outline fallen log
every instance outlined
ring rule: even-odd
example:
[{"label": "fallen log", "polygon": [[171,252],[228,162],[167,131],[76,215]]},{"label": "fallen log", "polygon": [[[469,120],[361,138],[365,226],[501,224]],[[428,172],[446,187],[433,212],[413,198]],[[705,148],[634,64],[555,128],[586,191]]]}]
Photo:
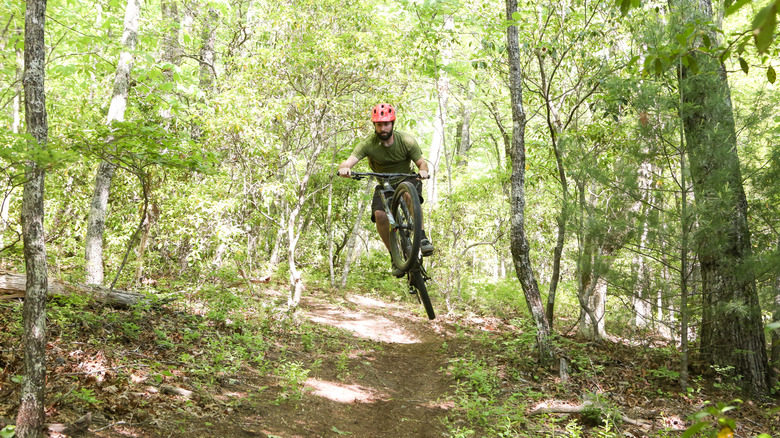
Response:
[{"label": "fallen log", "polygon": [[[93,285],[71,284],[49,276],[48,281],[48,297],[66,296],[74,294],[84,295],[97,302],[120,308],[128,308],[140,303],[149,302],[149,298],[141,294]],[[0,271],[0,300],[18,298],[24,298],[26,289],[26,275]]]},{"label": "fallen log", "polygon": [[[531,415],[535,415],[555,413],[568,414],[582,413],[587,410],[592,409],[596,409],[601,410],[602,408],[588,400],[580,405],[568,405],[556,406],[542,407],[531,410],[528,414]],[[628,417],[622,413],[618,413],[623,422],[637,426],[647,428],[651,426],[653,422],[641,419],[635,419]]]}]

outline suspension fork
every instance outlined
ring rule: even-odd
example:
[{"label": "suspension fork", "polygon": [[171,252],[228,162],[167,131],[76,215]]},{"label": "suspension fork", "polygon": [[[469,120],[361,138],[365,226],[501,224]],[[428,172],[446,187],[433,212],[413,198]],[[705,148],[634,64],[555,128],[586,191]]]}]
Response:
[{"label": "suspension fork", "polygon": [[394,192],[394,190],[388,181],[384,179],[383,184],[383,190],[382,197],[384,201],[385,212],[388,218],[389,223],[394,230],[398,228],[398,226],[392,213],[392,209],[390,204],[392,201],[392,195]]}]

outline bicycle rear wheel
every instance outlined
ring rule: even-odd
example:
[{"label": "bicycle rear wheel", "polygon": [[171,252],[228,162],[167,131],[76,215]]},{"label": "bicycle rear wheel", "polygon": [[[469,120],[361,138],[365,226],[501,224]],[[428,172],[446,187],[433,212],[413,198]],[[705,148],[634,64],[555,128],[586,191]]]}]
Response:
[{"label": "bicycle rear wheel", "polygon": [[[390,231],[390,248],[392,260],[397,269],[406,272],[410,270],[417,261],[422,233],[422,212],[418,192],[410,182],[402,182],[397,187],[391,203],[391,211],[397,225]],[[407,201],[405,194],[409,195]]]},{"label": "bicycle rear wheel", "polygon": [[431,320],[435,319],[435,313],[427,291],[425,279],[420,269],[415,268],[410,274],[411,285],[417,290],[417,295],[419,300],[423,305],[426,311],[428,318]]}]

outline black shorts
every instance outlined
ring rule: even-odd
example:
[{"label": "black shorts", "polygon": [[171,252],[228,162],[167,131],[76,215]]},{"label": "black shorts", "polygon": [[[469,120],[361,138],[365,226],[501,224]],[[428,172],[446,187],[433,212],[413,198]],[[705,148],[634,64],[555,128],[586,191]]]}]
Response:
[{"label": "black shorts", "polygon": [[[376,221],[374,212],[379,211],[385,211],[384,206],[381,199],[380,194],[382,190],[382,185],[376,185],[372,201],[372,206],[371,221],[375,223]],[[411,182],[414,186],[418,193],[419,198],[421,204],[424,203],[424,199],[422,195],[422,181],[416,178],[411,177],[404,180],[399,181],[391,186],[395,189],[401,182]]]}]

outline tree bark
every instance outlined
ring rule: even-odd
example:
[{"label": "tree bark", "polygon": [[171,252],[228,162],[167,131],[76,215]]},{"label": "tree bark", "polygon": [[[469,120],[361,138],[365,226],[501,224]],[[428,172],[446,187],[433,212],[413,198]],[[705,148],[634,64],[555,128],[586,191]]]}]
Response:
[{"label": "tree bark", "polygon": [[[436,82],[438,102],[436,113],[434,120],[434,128],[429,157],[429,172],[430,178],[427,184],[427,196],[426,201],[432,204],[438,203],[438,195],[439,189],[437,176],[440,166],[441,158],[445,148],[445,128],[448,115],[448,103],[450,91],[450,82],[448,74],[443,69],[439,69]],[[451,54],[451,49],[444,44],[441,48],[442,57],[441,61],[445,66],[450,62]],[[450,14],[444,17],[443,30],[448,31],[454,30],[454,19]]]},{"label": "tree bark", "polygon": [[[747,218],[747,204],[736,147],[737,141],[730,92],[724,67],[720,61],[702,52],[695,52],[691,55],[697,61],[699,70],[695,72],[684,65],[680,70],[681,113],[698,216],[699,227],[694,237],[701,266],[703,309],[701,325],[701,353],[704,360],[725,369],[732,369],[743,390],[759,396],[768,393],[768,362],[761,313],[754,275],[747,262],[751,255],[750,233]],[[676,9],[685,24],[711,21],[713,15],[709,0],[682,0]],[[718,41],[714,32],[710,37],[712,41]]]},{"label": "tree bark", "polygon": [[645,328],[653,321],[652,308],[648,275],[649,275],[644,250],[647,246],[649,229],[648,219],[651,199],[652,168],[650,162],[643,162],[639,167],[638,184],[642,198],[637,203],[637,208],[640,212],[640,237],[634,263],[635,268],[636,280],[632,298],[634,314],[632,320],[633,325],[638,328]]},{"label": "tree bark", "polygon": [[468,167],[468,154],[472,146],[471,133],[471,119],[475,85],[473,81],[469,81],[468,85],[467,98],[463,105],[461,122],[458,133],[459,140],[458,142],[457,165],[463,167]]},{"label": "tree bark", "polygon": [[357,240],[360,227],[361,218],[364,217],[366,210],[370,203],[369,201],[374,186],[367,180],[364,190],[364,194],[361,197],[358,203],[357,210],[358,212],[354,219],[352,230],[348,239],[346,247],[347,250],[345,255],[344,264],[342,270],[341,287],[345,287],[351,264],[353,260]]},{"label": "tree bark", "polygon": [[[510,87],[513,125],[511,149],[511,161],[512,165],[510,202],[511,208],[511,249],[516,272],[524,293],[526,301],[537,330],[537,341],[541,364],[548,366],[555,362],[550,338],[550,330],[542,302],[538,285],[531,266],[530,255],[530,246],[524,229],[525,199],[524,185],[525,179],[525,148],[524,139],[526,118],[523,106],[521,65],[517,25],[510,25],[507,29],[507,49],[509,61]],[[507,20],[513,21],[512,14],[517,11],[517,0],[506,0]]]},{"label": "tree bark", "polygon": [[179,65],[181,57],[181,51],[179,43],[180,23],[177,0],[161,0],[161,14],[165,31],[162,36],[162,59],[175,65]]},{"label": "tree bark", "polygon": [[[118,308],[128,308],[146,301],[145,295],[114,289],[110,289],[94,285],[67,284],[50,276],[47,280],[47,294],[48,298],[77,294],[86,296],[97,302]],[[0,271],[0,299],[26,298],[26,275]]]},{"label": "tree bark", "polygon": [[[105,220],[109,194],[115,166],[107,161],[101,161],[96,174],[95,185],[89,212],[85,242],[85,264],[86,283],[91,284],[102,284],[104,280],[103,255],[103,239],[105,227]],[[133,64],[133,52],[136,46],[138,38],[137,32],[141,10],[140,0],[128,0],[125,13],[122,43],[126,49],[120,56],[115,78],[112,97],[106,121],[109,125],[115,121],[123,121],[130,84],[130,75]],[[112,143],[112,139],[107,139],[108,143]]]},{"label": "tree bark", "polygon": [[200,68],[199,85],[202,90],[209,92],[213,89],[213,84],[215,76],[214,63],[215,61],[216,25],[219,19],[219,14],[212,8],[208,8],[208,18],[203,20],[202,39],[202,45],[200,51]]},{"label": "tree bark", "polygon": [[[26,165],[21,218],[22,223],[26,272],[26,296],[23,311],[25,377],[21,388],[21,400],[16,423],[16,437],[42,437],[45,417],[44,406],[46,371],[46,315],[47,267],[44,228],[44,190],[45,168],[31,159]],[[27,133],[32,137],[28,144],[28,150],[33,151],[47,148],[48,126],[45,98],[45,38],[46,0],[28,0],[26,5],[25,22],[25,51],[23,83],[25,98],[25,121]]]},{"label": "tree bark", "polygon": [[[772,332],[772,337],[770,361],[771,379],[770,383],[772,387],[776,387],[779,382],[780,384],[780,328],[775,328]],[[773,301],[773,315],[772,319],[774,323],[780,323],[780,266],[775,273],[775,293]],[[777,256],[780,260],[780,240],[778,240],[777,247]]]}]

